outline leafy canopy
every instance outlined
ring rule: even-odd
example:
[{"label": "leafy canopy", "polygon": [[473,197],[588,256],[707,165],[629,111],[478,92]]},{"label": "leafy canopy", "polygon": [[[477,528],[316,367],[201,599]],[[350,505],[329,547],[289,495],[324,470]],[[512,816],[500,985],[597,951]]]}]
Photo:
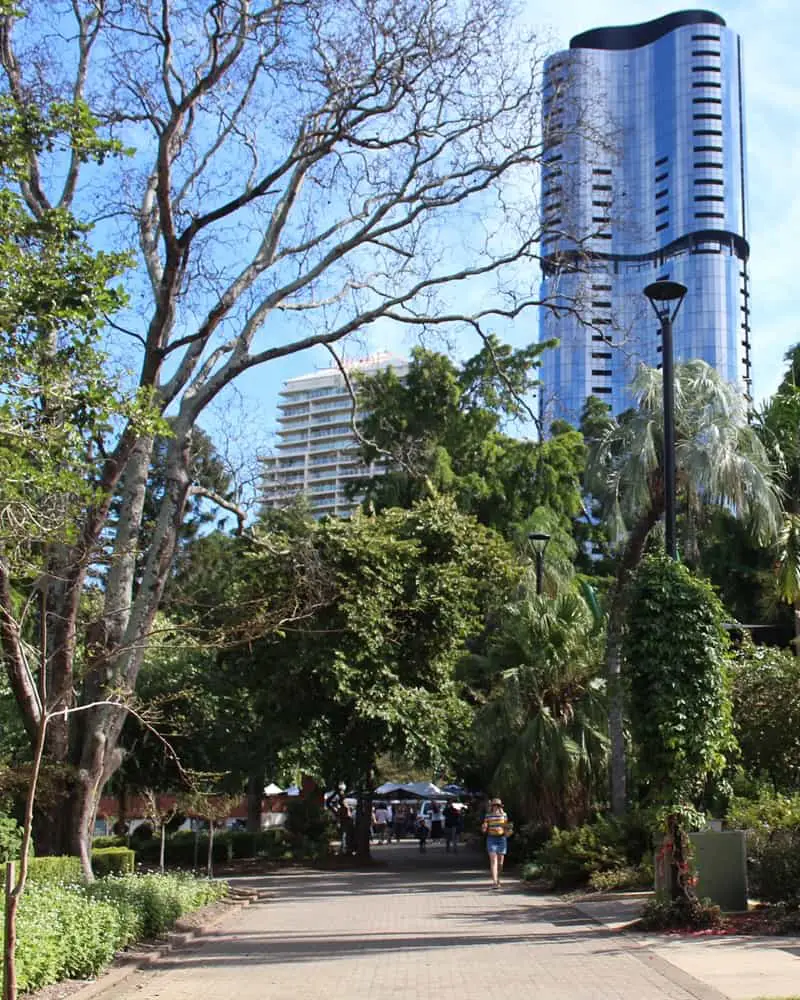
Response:
[{"label": "leafy canopy", "polygon": [[525,400],[538,383],[535,376],[540,353],[548,345],[535,345],[516,351],[492,337],[479,353],[458,367],[445,355],[420,348],[413,350],[408,374],[402,379],[391,369],[358,380],[359,403],[364,413],[359,425],[364,438],[363,457],[368,463],[391,455],[399,468],[352,485],[353,494],[365,490],[367,501],[379,508],[390,506],[408,507],[432,490],[452,496],[460,510],[508,537],[538,507],[549,507],[565,520],[567,527],[581,508],[580,483],[585,455],[581,434],[564,424],[547,442],[518,439],[505,432],[508,425],[525,417],[528,412]]}]

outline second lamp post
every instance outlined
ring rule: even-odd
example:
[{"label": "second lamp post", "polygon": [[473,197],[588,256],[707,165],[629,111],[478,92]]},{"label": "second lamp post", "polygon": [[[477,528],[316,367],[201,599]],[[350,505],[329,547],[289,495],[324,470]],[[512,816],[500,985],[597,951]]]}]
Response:
[{"label": "second lamp post", "polygon": [[534,553],[536,568],[536,590],[537,594],[541,594],[543,589],[543,572],[544,556],[545,550],[550,539],[550,535],[543,532],[532,532],[527,535]]},{"label": "second lamp post", "polygon": [[688,289],[682,283],[666,280],[660,280],[647,285],[644,292],[660,321],[662,338],[664,453],[663,459],[664,473],[665,547],[667,555],[673,559],[677,559],[676,532],[676,491],[674,377],[672,325]]}]

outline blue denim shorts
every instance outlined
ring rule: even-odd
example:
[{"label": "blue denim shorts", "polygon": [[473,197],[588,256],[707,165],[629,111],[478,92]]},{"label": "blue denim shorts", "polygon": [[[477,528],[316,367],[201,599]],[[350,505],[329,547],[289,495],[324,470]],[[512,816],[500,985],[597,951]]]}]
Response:
[{"label": "blue denim shorts", "polygon": [[495,836],[489,835],[487,838],[487,852],[490,854],[506,855],[507,851],[507,840],[506,836]]}]

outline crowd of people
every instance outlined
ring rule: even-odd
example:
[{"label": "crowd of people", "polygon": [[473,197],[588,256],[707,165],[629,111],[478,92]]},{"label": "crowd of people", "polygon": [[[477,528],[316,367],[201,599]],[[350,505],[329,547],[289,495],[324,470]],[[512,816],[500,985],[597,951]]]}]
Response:
[{"label": "crowd of people", "polygon": [[459,802],[448,802],[444,804],[434,801],[426,812],[416,805],[404,803],[378,802],[372,809],[372,839],[378,844],[391,843],[393,839],[399,842],[402,838],[413,838],[418,841],[420,851],[425,851],[428,843],[444,841],[447,851],[457,851],[464,825],[466,806]]}]

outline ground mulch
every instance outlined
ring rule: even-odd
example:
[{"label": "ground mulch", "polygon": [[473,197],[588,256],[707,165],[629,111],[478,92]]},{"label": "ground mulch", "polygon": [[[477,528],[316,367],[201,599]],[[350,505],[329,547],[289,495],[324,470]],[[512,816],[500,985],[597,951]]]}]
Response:
[{"label": "ground mulch", "polygon": [[758,904],[745,912],[724,914],[719,928],[695,929],[682,928],[659,930],[651,930],[640,926],[640,922],[636,921],[626,926],[623,930],[660,936],[698,938],[733,936],[771,936],[793,934],[797,931],[787,931],[781,928],[774,908]]}]

